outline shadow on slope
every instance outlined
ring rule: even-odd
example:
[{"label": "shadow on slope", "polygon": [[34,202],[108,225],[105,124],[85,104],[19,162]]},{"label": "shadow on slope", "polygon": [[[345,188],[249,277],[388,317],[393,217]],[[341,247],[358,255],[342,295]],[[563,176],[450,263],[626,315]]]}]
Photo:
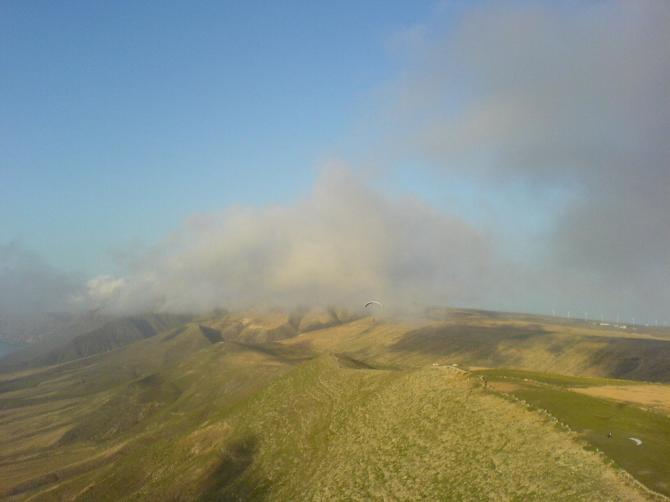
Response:
[{"label": "shadow on slope", "polygon": [[216,343],[223,342],[224,340],[220,331],[208,327],[203,325],[199,325],[199,328],[203,335],[212,343]]},{"label": "shadow on slope", "polygon": [[670,341],[639,339],[609,338],[606,345],[592,354],[591,363],[594,367],[599,368],[608,376],[627,379],[666,382],[670,382]]},{"label": "shadow on slope", "polygon": [[252,352],[256,352],[273,358],[282,363],[293,365],[298,364],[313,359],[317,356],[309,343],[305,343],[290,345],[284,345],[280,343],[273,342],[263,343],[248,343],[236,341],[232,343],[238,347]]},{"label": "shadow on slope", "polygon": [[556,365],[569,373],[598,375],[608,377],[661,382],[670,382],[670,341],[640,338],[628,338],[564,333],[539,324],[501,324],[486,325],[474,324],[448,324],[425,327],[408,332],[390,346],[391,352],[416,353],[438,357],[450,356],[465,364],[492,367],[516,367],[528,369],[556,371]]},{"label": "shadow on slope", "polygon": [[363,361],[350,356],[344,353],[337,353],[334,354],[337,359],[340,366],[344,368],[353,369],[363,369],[370,370],[383,369],[376,366],[371,365]]},{"label": "shadow on slope", "polygon": [[392,351],[409,352],[417,352],[439,356],[453,355],[457,354],[466,356],[473,361],[486,362],[491,365],[507,365],[511,363],[508,356],[503,356],[499,351],[500,344],[504,342],[517,341],[523,341],[549,334],[542,326],[518,326],[500,325],[492,326],[470,325],[445,325],[443,326],[430,326],[411,331],[402,336],[399,340],[390,346]]},{"label": "shadow on slope", "polygon": [[259,448],[259,441],[255,436],[249,435],[232,442],[221,454],[219,462],[203,483],[203,487],[198,499],[205,501],[238,500],[248,500],[261,501],[267,498],[268,488],[267,481],[257,478],[250,470]]}]

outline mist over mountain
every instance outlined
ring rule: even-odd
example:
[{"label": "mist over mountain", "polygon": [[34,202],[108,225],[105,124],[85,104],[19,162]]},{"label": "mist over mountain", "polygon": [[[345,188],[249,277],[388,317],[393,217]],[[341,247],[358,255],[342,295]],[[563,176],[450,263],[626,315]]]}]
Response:
[{"label": "mist over mountain", "polygon": [[670,1],[666,0],[454,0],[298,2],[39,2],[3,0],[0,9],[0,499],[16,501],[363,501],[670,501]]},{"label": "mist over mountain", "polygon": [[89,283],[89,297],[101,299],[111,311],[156,310],[178,312],[201,312],[221,307],[321,305],[359,306],[370,298],[383,298],[388,308],[417,305],[478,301],[489,274],[493,272],[495,256],[486,235],[456,217],[443,215],[416,199],[388,197],[367,185],[347,168],[330,168],[323,173],[308,196],[292,205],[257,208],[235,207],[219,213],[194,216],[145,256],[139,256],[126,277],[99,279]]},{"label": "mist over mountain", "polygon": [[[670,154],[666,139],[670,133],[669,3],[612,1],[561,5],[520,1],[503,6],[482,2],[466,9],[453,4],[435,6],[427,17],[399,25],[383,41],[394,69],[368,88],[357,121],[364,132],[333,152],[337,162],[319,163],[312,180],[284,197],[267,196],[291,184],[292,177],[258,176],[246,183],[261,195],[253,202],[231,199],[205,202],[200,211],[183,211],[167,232],[157,232],[141,246],[119,243],[107,251],[124,259],[86,273],[63,271],[49,264],[49,252],[32,252],[30,240],[14,239],[0,245],[0,312],[20,314],[101,309],[109,313],[168,312],[179,313],[251,306],[356,305],[369,298],[381,298],[396,308],[444,304],[597,317],[666,324],[670,290]],[[432,187],[404,190],[403,179],[418,183],[421,172],[433,172]],[[199,194],[195,184],[180,185],[179,195]],[[89,246],[72,243],[73,252]],[[275,171],[272,162],[266,163],[267,174]],[[464,186],[458,200],[448,200]],[[146,199],[160,206],[160,197]]]},{"label": "mist over mountain", "polygon": [[69,311],[73,308],[72,300],[75,295],[80,292],[81,280],[76,277],[57,270],[41,257],[15,242],[0,243],[0,316],[12,314],[16,316],[37,314],[49,312]]},{"label": "mist over mountain", "polygon": [[[454,11],[446,7],[440,16],[410,27],[393,41],[404,58],[403,75],[387,87],[382,121],[376,124],[385,133],[380,145],[386,158],[421,159],[446,177],[465,179],[482,191],[473,191],[482,206],[488,203],[486,194],[495,191],[511,205],[521,192],[528,199],[527,211],[541,213],[548,222],[542,232],[520,234],[524,247],[535,250],[521,262],[521,290],[517,301],[549,311],[553,308],[599,314],[645,317],[647,321],[666,317],[670,296],[670,154],[667,138],[670,134],[670,60],[666,55],[670,42],[670,3],[662,1],[634,2],[616,1],[562,4],[533,2],[481,4],[461,15],[454,27]],[[516,222],[493,218],[496,234],[503,242]],[[548,206],[545,201],[559,199],[561,203]]]}]

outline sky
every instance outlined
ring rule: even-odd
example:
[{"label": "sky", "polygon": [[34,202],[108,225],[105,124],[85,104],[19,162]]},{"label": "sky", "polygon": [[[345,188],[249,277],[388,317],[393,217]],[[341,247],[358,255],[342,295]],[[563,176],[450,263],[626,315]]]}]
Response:
[{"label": "sky", "polygon": [[61,268],[94,273],[113,264],[109,250],[156,240],[192,213],[237,203],[264,204],[289,200],[310,187],[320,162],[334,154],[351,129],[358,103],[377,82],[388,77],[392,64],[383,43],[399,27],[426,15],[432,7],[417,3],[409,13],[400,5],[335,6],[326,3],[208,2],[195,3],[73,2],[57,5],[44,2],[4,2],[0,8],[1,131],[3,203],[0,239],[20,241]]},{"label": "sky", "polygon": [[0,313],[101,307],[120,312],[148,310],[201,311],[213,308],[315,302],[354,305],[371,296],[398,306],[444,304],[522,311],[568,313],[670,323],[670,154],[666,140],[670,132],[670,5],[661,0],[579,2],[486,1],[402,2],[113,2],[2,2],[0,13]]}]

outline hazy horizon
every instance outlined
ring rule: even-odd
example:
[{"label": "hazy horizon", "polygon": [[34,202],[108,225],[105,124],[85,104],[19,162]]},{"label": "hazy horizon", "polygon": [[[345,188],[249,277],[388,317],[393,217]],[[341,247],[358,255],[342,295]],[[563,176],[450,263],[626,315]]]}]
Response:
[{"label": "hazy horizon", "polygon": [[670,323],[670,76],[670,3],[661,1],[621,2],[435,2],[319,5],[297,2],[281,5],[205,3],[196,7],[169,2],[159,7],[122,2],[111,5],[79,3],[77,8],[9,2],[0,7],[0,188],[0,315],[101,308],[108,313],[207,311],[212,309],[319,304],[354,306],[372,297],[394,306],[444,305],[560,315],[665,324]]}]

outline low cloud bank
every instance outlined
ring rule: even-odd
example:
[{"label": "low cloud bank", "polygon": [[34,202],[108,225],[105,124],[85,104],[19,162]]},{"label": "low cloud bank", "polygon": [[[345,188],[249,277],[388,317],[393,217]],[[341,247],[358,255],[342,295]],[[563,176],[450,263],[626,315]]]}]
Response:
[{"label": "low cloud bank", "polygon": [[[392,40],[393,50],[406,59],[401,78],[389,86],[379,136],[370,139],[368,156],[376,166],[408,159],[411,166],[421,161],[450,176],[462,177],[481,188],[472,195],[484,197],[494,191],[513,197],[521,185],[539,203],[527,211],[548,211],[542,243],[525,234],[516,249],[527,248],[515,261],[501,251],[518,232],[514,221],[497,221],[490,233],[461,219],[437,211],[416,199],[393,198],[377,191],[344,168],[326,169],[309,196],[292,204],[260,208],[232,207],[217,213],[194,216],[152,250],[125,261],[120,277],[99,276],[82,285],[14,245],[0,246],[0,311],[94,307],[122,313],[152,310],[195,312],[221,307],[288,306],[299,304],[335,304],[355,307],[373,297],[395,306],[446,304],[520,310],[584,314],[666,321],[670,300],[670,141],[670,1],[620,1],[543,4],[530,2],[484,3],[452,13],[447,2],[442,21],[412,27]],[[567,203],[549,208],[540,201],[563,193]]]},{"label": "low cloud bank", "polygon": [[544,4],[529,2],[499,4],[482,3],[464,13],[445,8],[441,20],[408,30],[403,76],[391,88],[384,118],[387,136],[394,139],[383,148],[393,148],[395,156],[421,159],[447,174],[467,177],[489,191],[493,185],[501,194],[524,185],[539,201],[559,191],[570,196],[570,203],[550,217],[553,222],[541,251],[533,257],[536,264],[521,271],[531,282],[535,276],[538,287],[526,290],[524,305],[538,302],[531,297],[541,297],[545,312],[554,304],[564,310],[576,307],[630,315],[636,312],[650,320],[666,314],[670,299],[670,64],[670,2],[659,0],[637,2],[619,1]]},{"label": "low cloud bank", "polygon": [[40,312],[53,312],[69,310],[73,307],[73,299],[82,293],[78,279],[55,269],[36,255],[23,247],[18,242],[10,242],[4,244],[0,243],[0,315],[12,314],[17,315],[30,314]]},{"label": "low cloud bank", "polygon": [[219,307],[278,306],[329,304],[357,307],[370,298],[382,298],[387,305],[410,307],[415,305],[478,302],[492,267],[493,254],[487,237],[462,221],[439,213],[417,200],[389,198],[375,191],[345,169],[331,168],[325,171],[309,196],[293,205],[258,208],[234,207],[219,213],[194,216],[152,251],[136,259],[124,278],[98,277],[88,282],[88,299],[115,311],[160,310],[178,312],[199,312]]}]

